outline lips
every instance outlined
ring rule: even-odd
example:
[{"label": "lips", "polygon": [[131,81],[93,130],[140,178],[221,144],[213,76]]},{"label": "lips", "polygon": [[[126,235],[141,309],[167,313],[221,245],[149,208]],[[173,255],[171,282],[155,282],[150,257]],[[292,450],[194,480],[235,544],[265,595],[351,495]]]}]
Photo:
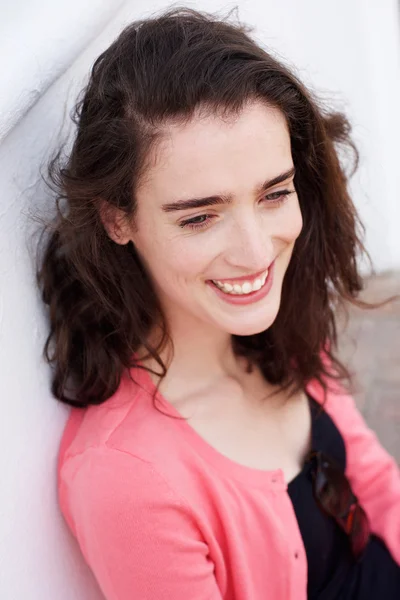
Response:
[{"label": "lips", "polygon": [[257,278],[262,278],[266,274],[268,274],[269,267],[255,274],[237,277],[236,278],[220,279],[216,278],[210,281],[217,282],[223,284],[229,284],[233,285],[237,283],[241,285],[242,284],[247,281],[252,284]]},{"label": "lips", "polygon": [[[222,300],[230,304],[237,305],[247,305],[261,300],[268,295],[273,285],[275,260],[270,266],[266,275],[263,275],[263,279],[256,277],[252,285],[248,279],[242,280],[242,284],[236,283],[235,284],[221,283],[226,280],[217,281],[209,280],[206,282]],[[241,281],[237,279],[227,281]]]},{"label": "lips", "polygon": [[224,280],[225,281],[213,280],[212,282],[217,288],[229,294],[248,294],[257,291],[263,287],[268,276],[268,269],[260,276],[252,280],[247,279],[244,281],[237,280],[233,283],[228,283]]}]

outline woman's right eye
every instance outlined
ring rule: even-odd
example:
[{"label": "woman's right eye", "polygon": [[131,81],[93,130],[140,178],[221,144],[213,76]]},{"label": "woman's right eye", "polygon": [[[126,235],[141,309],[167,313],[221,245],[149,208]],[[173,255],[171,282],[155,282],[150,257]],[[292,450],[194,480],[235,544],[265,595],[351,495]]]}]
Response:
[{"label": "woman's right eye", "polygon": [[206,228],[212,219],[212,215],[205,214],[201,215],[186,220],[181,222],[179,225],[182,228],[188,228],[193,230],[197,230]]}]

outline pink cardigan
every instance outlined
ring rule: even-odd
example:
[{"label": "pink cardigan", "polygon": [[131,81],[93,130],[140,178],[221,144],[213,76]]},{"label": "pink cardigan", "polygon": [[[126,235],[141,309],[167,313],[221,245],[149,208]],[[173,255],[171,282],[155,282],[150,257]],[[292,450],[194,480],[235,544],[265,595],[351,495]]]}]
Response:
[{"label": "pink cardigan", "polygon": [[[195,432],[185,420],[169,417],[153,407],[151,396],[154,387],[147,372],[134,368],[135,385],[126,375],[114,396],[99,406],[72,410],[61,442],[58,473],[59,502],[62,512],[107,600],[307,600],[307,564],[305,551],[295,515],[281,471],[263,471],[242,466],[219,453]],[[347,476],[370,518],[373,531],[384,540],[396,561],[400,564],[400,477],[398,467],[365,424],[350,396],[330,394],[325,407],[344,437],[347,454]],[[307,391],[319,402],[322,398],[322,388],[313,381]],[[179,413],[161,397],[160,410],[175,417]]]}]

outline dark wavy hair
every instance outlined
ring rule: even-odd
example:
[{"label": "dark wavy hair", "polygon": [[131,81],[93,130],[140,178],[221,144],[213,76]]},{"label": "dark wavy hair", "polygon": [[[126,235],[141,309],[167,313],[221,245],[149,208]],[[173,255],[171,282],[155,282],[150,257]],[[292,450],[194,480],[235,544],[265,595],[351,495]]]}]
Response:
[{"label": "dark wavy hair", "polygon": [[[282,388],[303,389],[310,380],[317,379],[326,391],[331,378],[351,386],[351,374],[335,355],[337,347],[336,311],[348,301],[359,306],[370,306],[356,298],[363,286],[356,261],[365,251],[360,234],[364,232],[348,190],[348,181],[358,166],[359,155],[350,135],[351,127],[344,113],[330,110],[309,91],[289,68],[252,40],[249,29],[238,22],[183,8],[175,8],[155,17],[131,23],[95,61],[83,93],[74,106],[72,118],[76,126],[72,146],[68,153],[59,147],[48,164],[48,183],[56,194],[56,218],[45,227],[46,242],[38,262],[37,280],[49,310],[50,330],[43,353],[53,368],[52,393],[61,401],[80,407],[105,402],[117,389],[124,371],[132,372],[138,348],[145,348],[161,367],[161,378],[168,371],[159,354],[171,339],[161,307],[150,280],[132,242],[122,246],[112,241],[104,228],[100,208],[105,203],[134,219],[136,207],[135,190],[145,171],[150,149],[161,139],[164,124],[173,119],[189,121],[199,105],[222,114],[238,114],[249,100],[260,100],[284,113],[288,125],[296,174],[294,182],[303,216],[303,229],[296,243],[283,285],[281,304],[276,320],[266,331],[250,336],[232,336],[233,350],[259,366],[266,379]],[[149,333],[155,323],[161,323],[163,336],[157,347],[148,343]],[[341,152],[350,166],[350,175],[339,157]]]}]

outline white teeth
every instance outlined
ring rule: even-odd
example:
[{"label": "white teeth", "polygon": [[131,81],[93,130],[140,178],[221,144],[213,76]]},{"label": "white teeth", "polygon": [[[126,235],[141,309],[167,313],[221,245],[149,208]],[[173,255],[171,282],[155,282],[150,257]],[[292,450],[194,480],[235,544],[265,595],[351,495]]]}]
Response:
[{"label": "white teeth", "polygon": [[248,294],[254,291],[261,289],[265,283],[266,279],[268,275],[268,269],[261,277],[257,278],[252,282],[248,281],[245,281],[241,284],[237,283],[233,284],[228,283],[224,283],[217,280],[213,280],[213,282],[218,288],[227,293],[234,295],[239,295]]}]

